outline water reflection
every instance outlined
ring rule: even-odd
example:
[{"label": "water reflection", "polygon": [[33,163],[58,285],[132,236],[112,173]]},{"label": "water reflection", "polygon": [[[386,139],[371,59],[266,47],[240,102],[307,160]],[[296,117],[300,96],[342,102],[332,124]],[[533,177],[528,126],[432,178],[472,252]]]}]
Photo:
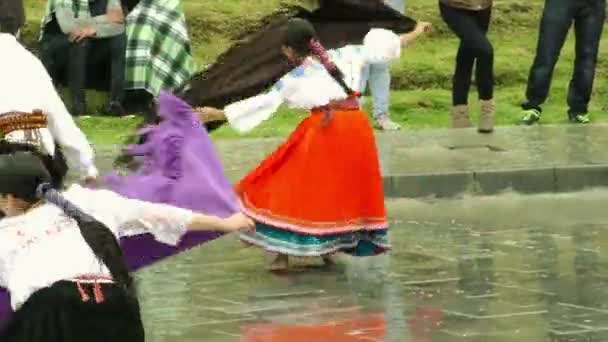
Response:
[{"label": "water reflection", "polygon": [[142,304],[149,341],[255,341],[282,342],[297,341],[338,341],[437,342],[466,341],[519,342],[608,340],[608,288],[604,271],[607,265],[600,248],[605,243],[608,214],[603,208],[608,192],[553,196],[509,196],[418,204],[406,201],[389,203],[391,216],[401,220],[392,228],[393,251],[389,256],[363,259],[340,258],[336,270],[326,270],[297,259],[295,271],[282,277],[263,271],[265,255],[256,249],[243,249],[238,240],[228,237],[154,267],[142,274]]}]

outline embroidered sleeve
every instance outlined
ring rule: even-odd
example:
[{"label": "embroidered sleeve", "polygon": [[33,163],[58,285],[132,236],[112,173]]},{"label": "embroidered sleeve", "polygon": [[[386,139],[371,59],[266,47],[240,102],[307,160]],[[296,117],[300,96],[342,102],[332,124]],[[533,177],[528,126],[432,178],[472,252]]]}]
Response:
[{"label": "embroidered sleeve", "polygon": [[182,160],[181,155],[183,143],[183,137],[174,135],[165,139],[161,148],[161,154],[165,159],[163,167],[163,171],[165,176],[171,179],[175,180],[180,178],[182,174]]},{"label": "embroidered sleeve", "polygon": [[137,235],[143,233],[151,233],[160,242],[171,245],[177,245],[183,236],[187,231],[187,227],[192,221],[195,214],[190,210],[178,208],[164,204],[154,203],[125,198],[113,192],[106,190],[90,190],[96,198],[91,200],[99,201],[103,201],[104,207],[105,215],[111,215],[112,220],[119,236]]},{"label": "embroidered sleeve", "polygon": [[278,109],[283,102],[281,94],[281,89],[284,81],[280,80],[268,93],[263,94],[246,99],[229,105],[225,107],[224,111],[230,125],[241,133],[247,132],[253,129],[263,122],[270,118]]}]

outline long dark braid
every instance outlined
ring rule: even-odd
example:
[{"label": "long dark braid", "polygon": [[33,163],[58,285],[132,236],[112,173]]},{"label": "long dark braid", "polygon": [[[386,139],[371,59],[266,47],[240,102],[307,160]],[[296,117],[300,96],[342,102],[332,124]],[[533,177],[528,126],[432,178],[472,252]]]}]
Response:
[{"label": "long dark braid", "polygon": [[326,50],[317,38],[316,32],[312,24],[307,20],[299,18],[289,19],[287,26],[287,31],[284,40],[284,45],[289,47],[296,51],[302,58],[306,56],[312,55],[318,59],[331,76],[344,90],[350,96],[357,94],[351,87],[347,85],[344,79],[344,75],[340,69],[330,60]]},{"label": "long dark braid", "polygon": [[309,45],[310,50],[314,56],[318,58],[321,63],[327,71],[332,77],[344,90],[349,96],[356,94],[356,93],[351,87],[347,85],[344,79],[344,75],[340,69],[330,60],[326,50],[321,43],[316,39],[314,38],[310,40]]}]

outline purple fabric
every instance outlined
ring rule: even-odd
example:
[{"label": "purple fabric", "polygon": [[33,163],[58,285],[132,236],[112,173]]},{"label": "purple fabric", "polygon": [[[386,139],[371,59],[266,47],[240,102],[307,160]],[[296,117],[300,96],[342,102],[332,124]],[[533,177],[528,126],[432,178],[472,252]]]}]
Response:
[{"label": "purple fabric", "polygon": [[[158,100],[158,113],[162,120],[158,126],[145,128],[138,133],[147,135],[146,143],[139,145],[133,145],[128,148],[130,154],[143,158],[143,166],[136,174],[124,177],[115,174],[106,177],[105,182],[112,190],[126,197],[159,203],[164,203],[222,217],[229,217],[239,211],[237,199],[228,180],[225,178],[222,164],[204,127],[190,106],[178,97],[162,92]],[[155,241],[152,235],[148,234],[120,239],[130,270],[135,271],[159,260],[186,250],[221,236],[219,233],[201,232],[188,232],[177,247],[171,247]]]},{"label": "purple fabric", "polygon": [[[164,203],[222,217],[229,217],[239,211],[238,201],[229,182],[225,177],[223,167],[206,131],[196,115],[188,104],[173,95],[162,93],[159,98],[159,114],[163,120],[158,126],[139,133],[148,133],[146,144],[130,147],[130,152],[143,158],[144,166],[135,174],[123,177],[116,174],[105,177],[105,183],[110,189],[126,197],[158,203]],[[187,250],[219,237],[221,233],[203,232],[189,232],[183,238],[179,245],[174,247],[157,242],[151,234],[121,238],[121,244],[131,272],[138,270],[160,260]],[[0,288],[0,326],[11,314],[10,300],[7,291]]]}]

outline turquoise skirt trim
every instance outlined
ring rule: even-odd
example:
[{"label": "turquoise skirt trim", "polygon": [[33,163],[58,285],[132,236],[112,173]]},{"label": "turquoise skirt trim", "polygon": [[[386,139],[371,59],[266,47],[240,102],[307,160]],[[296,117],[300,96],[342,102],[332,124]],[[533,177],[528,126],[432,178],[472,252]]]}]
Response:
[{"label": "turquoise skirt trim", "polygon": [[308,257],[321,256],[341,252],[354,256],[362,257],[378,255],[387,251],[390,247],[388,236],[388,230],[360,231],[349,233],[339,234],[324,236],[317,236],[305,235],[281,229],[262,223],[256,222],[256,231],[241,234],[241,239],[246,242],[259,246],[271,252],[301,257]]}]

